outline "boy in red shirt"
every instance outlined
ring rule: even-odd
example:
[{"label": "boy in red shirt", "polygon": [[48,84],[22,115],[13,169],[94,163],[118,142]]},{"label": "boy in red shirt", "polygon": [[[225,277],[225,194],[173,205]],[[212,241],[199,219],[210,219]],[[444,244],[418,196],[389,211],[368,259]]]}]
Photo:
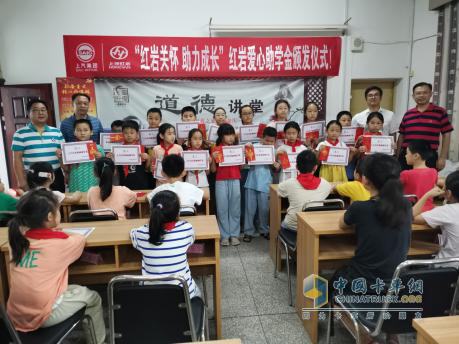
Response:
[{"label": "boy in red shirt", "polygon": [[[406,154],[406,160],[408,165],[413,167],[411,170],[401,171],[400,178],[404,188],[404,194],[415,194],[418,200],[436,185],[438,177],[437,169],[427,167],[426,162],[431,156],[432,152],[429,143],[423,140],[416,140],[411,142],[408,146]],[[434,207],[432,198],[429,198],[426,202],[421,211],[426,211],[430,210]]]}]

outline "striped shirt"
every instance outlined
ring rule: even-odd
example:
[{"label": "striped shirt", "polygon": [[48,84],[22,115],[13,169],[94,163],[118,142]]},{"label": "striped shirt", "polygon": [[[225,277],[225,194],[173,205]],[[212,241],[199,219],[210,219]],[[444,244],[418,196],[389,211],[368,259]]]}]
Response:
[{"label": "striped shirt", "polygon": [[[72,115],[61,122],[60,129],[64,137],[66,142],[72,142],[77,141],[74,135],[74,124],[76,120],[76,116]],[[98,118],[93,116],[88,115],[84,118],[87,119],[91,122],[93,134],[91,136],[91,140],[99,144],[100,142],[100,133],[104,132],[103,126]]]},{"label": "striped shirt", "polygon": [[64,139],[60,130],[46,125],[43,132],[41,133],[36,129],[32,123],[30,123],[24,127],[17,130],[13,137],[12,145],[11,147],[12,151],[23,151],[23,161],[26,171],[32,163],[45,161],[50,163],[54,169],[58,169],[61,166],[56,154],[56,150],[61,148],[61,143],[64,143]]},{"label": "striped shirt", "polygon": [[445,109],[430,103],[429,106],[423,113],[419,111],[415,108],[408,110],[403,117],[399,130],[399,133],[404,136],[402,147],[406,148],[409,144],[411,142],[415,140],[424,140],[429,142],[433,150],[437,150],[439,146],[439,140],[440,134],[445,134],[454,130],[450,123]]},{"label": "striped shirt", "polygon": [[[194,241],[194,231],[192,225],[185,221],[178,221],[172,230],[168,230],[161,241],[161,245],[155,246],[148,241],[149,237],[149,229],[147,225],[131,230],[130,235],[133,246],[142,253],[142,274],[147,276],[164,277],[171,275],[178,275],[187,281],[190,294],[190,298],[196,296],[196,285],[191,276],[189,265],[187,259],[187,251]],[[172,282],[174,285],[179,283]]]}]

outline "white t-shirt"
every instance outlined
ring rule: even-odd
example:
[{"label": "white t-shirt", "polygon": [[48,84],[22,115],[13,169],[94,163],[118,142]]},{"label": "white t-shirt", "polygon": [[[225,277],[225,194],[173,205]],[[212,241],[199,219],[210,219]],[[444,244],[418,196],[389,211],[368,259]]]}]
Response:
[{"label": "white t-shirt", "polygon": [[177,194],[180,200],[180,208],[181,212],[186,211],[194,212],[194,205],[201,205],[204,193],[205,192],[194,185],[186,182],[177,181],[171,184],[168,183],[163,184],[155,188],[152,192],[147,195],[149,203],[157,192],[168,190]]},{"label": "white t-shirt", "polygon": [[[295,178],[298,174],[298,172],[295,167],[294,169],[290,170],[281,170],[279,178],[279,183],[280,183],[291,178]],[[276,154],[280,151],[284,151],[288,153],[293,153],[293,147],[285,144],[283,144],[277,148]],[[308,149],[306,146],[302,145],[295,147],[295,153],[298,154],[303,151]]]},{"label": "white t-shirt", "polygon": [[[384,119],[383,131],[383,135],[389,135],[398,132],[398,124],[392,111],[380,107],[379,111],[383,115]],[[367,107],[367,109],[355,115],[352,119],[352,127],[361,127],[366,128],[366,124],[368,115],[370,114],[370,111]]]},{"label": "white t-shirt", "polygon": [[440,227],[442,233],[440,239],[440,250],[438,253],[437,258],[459,257],[459,203],[454,203],[436,207],[429,211],[422,213],[421,215],[430,227]]},{"label": "white t-shirt", "polygon": [[348,146],[343,142],[338,140],[338,143],[334,146],[326,140],[319,143],[316,148],[317,151],[320,151],[320,147],[323,146],[335,147],[340,148],[348,148]]}]

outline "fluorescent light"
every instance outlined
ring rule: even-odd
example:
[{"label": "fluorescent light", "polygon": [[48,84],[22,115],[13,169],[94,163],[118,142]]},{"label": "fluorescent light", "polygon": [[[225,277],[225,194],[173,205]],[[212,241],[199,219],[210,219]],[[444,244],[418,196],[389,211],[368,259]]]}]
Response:
[{"label": "fluorescent light", "polygon": [[274,35],[276,36],[280,35],[285,36],[339,36],[344,35],[347,29],[347,25],[306,25],[308,26],[300,25],[217,25],[209,24],[209,32],[218,36],[249,36],[253,35],[258,36],[270,36]]}]

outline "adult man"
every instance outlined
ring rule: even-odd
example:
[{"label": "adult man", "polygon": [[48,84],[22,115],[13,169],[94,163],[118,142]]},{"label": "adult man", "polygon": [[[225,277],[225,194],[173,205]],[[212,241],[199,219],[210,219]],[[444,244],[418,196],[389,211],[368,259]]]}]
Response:
[{"label": "adult man", "polygon": [[365,91],[365,97],[368,107],[367,109],[355,115],[352,119],[352,127],[366,127],[368,115],[372,112],[380,112],[384,118],[383,135],[394,135],[398,130],[398,128],[392,111],[385,109],[380,106],[383,93],[382,89],[377,86],[369,86]]},{"label": "adult man", "polygon": [[[433,152],[431,159],[427,160],[426,165],[433,168],[440,170],[444,168],[450,144],[450,137],[453,130],[449,120],[445,109],[429,102],[432,95],[432,85],[425,82],[421,82],[413,86],[413,98],[416,103],[416,107],[409,110],[404,114],[399,131],[400,134],[397,143],[397,153],[402,169],[407,169],[411,168],[406,164],[406,149],[409,143],[414,140],[424,140],[428,141]],[[440,133],[442,137],[441,151],[438,155],[437,151],[440,145]]]},{"label": "adult man", "polygon": [[64,141],[61,131],[58,129],[47,125],[48,115],[48,109],[47,105],[44,101],[37,99],[33,99],[27,105],[27,110],[29,114],[30,123],[15,132],[11,148],[13,152],[13,166],[20,189],[28,190],[26,171],[32,163],[45,161],[50,163],[54,170],[55,181],[50,187],[54,190],[65,192],[65,184],[63,172],[62,172],[58,155],[61,145]]},{"label": "adult man", "polygon": [[90,96],[86,94],[82,93],[77,93],[72,95],[72,101],[74,109],[74,114],[67,118],[62,121],[60,128],[66,142],[71,142],[75,141],[74,132],[74,122],[79,119],[87,119],[91,122],[93,130],[93,134],[91,138],[94,142],[99,143],[100,137],[100,133],[103,132],[103,127],[100,121],[97,117],[91,116],[88,113],[90,100]]}]

